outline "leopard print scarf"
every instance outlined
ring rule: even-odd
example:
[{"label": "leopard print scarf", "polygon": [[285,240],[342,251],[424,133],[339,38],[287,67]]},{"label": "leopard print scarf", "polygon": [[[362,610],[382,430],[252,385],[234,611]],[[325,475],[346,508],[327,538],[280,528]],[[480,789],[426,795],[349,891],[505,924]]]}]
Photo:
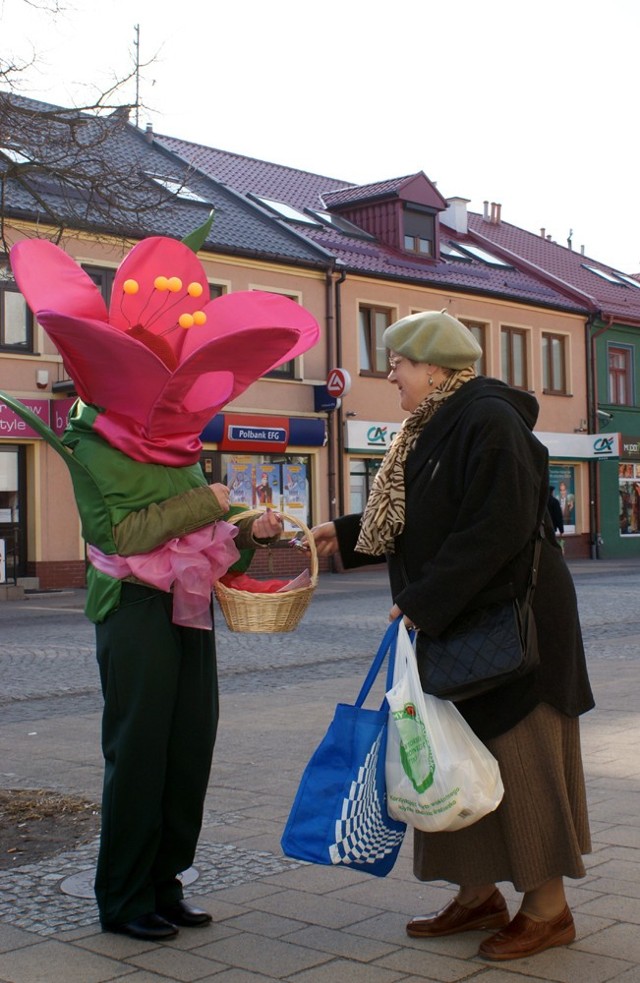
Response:
[{"label": "leopard print scarf", "polygon": [[442,382],[433,393],[429,394],[405,421],[393,441],[375,478],[361,522],[361,528],[356,547],[356,551],[371,555],[395,552],[395,541],[404,528],[405,516],[405,486],[404,467],[408,456],[424,427],[448,398],[461,386],[476,376],[475,366],[455,371]]}]

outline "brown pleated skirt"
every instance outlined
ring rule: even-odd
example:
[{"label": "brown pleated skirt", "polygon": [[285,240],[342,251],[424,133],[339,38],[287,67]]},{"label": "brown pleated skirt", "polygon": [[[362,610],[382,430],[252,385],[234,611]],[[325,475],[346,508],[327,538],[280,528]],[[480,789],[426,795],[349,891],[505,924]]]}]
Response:
[{"label": "brown pleated skirt", "polygon": [[498,761],[505,791],[503,800],[495,811],[471,826],[455,832],[426,833],[414,830],[414,875],[421,880],[445,880],[458,885],[476,885],[508,881],[520,892],[530,891],[556,876],[579,878],[586,876],[582,856],[591,850],[585,786],[580,744],[579,719],[568,717],[546,704],[541,704],[512,729],[499,737],[485,742]]}]

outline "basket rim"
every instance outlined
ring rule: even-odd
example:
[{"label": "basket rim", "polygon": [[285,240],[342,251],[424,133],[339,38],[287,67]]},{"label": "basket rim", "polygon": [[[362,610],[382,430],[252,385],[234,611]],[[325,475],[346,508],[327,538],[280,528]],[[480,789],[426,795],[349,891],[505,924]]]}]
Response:
[{"label": "basket rim", "polygon": [[[284,594],[296,594],[300,591],[306,591],[317,586],[319,567],[317,548],[311,530],[301,519],[288,513],[278,510],[277,514],[282,518],[298,526],[305,535],[309,544],[310,570],[311,584],[304,587],[298,588]],[[224,520],[233,524],[242,519],[264,514],[265,509],[247,509]],[[240,594],[247,593],[230,587],[224,584],[219,584],[226,590],[232,590],[236,593]],[[273,594],[256,592],[252,592],[253,596],[273,597]],[[256,548],[269,548],[258,545]]]}]

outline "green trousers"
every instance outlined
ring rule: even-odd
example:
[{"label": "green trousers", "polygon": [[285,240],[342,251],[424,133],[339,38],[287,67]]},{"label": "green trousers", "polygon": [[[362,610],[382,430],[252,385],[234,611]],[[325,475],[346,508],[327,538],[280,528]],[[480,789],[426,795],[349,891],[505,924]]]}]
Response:
[{"label": "green trousers", "polygon": [[97,653],[104,699],[102,746],[105,762],[101,837],[95,889],[102,924],[121,924],[182,897],[182,886],[176,875],[192,866],[200,830],[218,719],[218,687],[213,632],[176,626],[171,622],[173,595],[138,585],[123,583],[120,607],[96,627]]}]

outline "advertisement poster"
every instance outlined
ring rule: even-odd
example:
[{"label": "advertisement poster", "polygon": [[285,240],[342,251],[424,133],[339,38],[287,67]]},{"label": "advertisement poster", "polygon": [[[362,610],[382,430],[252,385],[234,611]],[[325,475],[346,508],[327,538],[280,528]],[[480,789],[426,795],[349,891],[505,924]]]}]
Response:
[{"label": "advertisement poster", "polygon": [[283,511],[308,525],[308,488],[306,466],[302,464],[282,465],[283,476]]},{"label": "advertisement poster", "polygon": [[549,466],[550,476],[550,485],[553,489],[553,495],[559,500],[562,511],[565,534],[574,534],[576,530],[575,499],[575,467],[570,465],[557,465],[553,464]]},{"label": "advertisement poster", "polygon": [[250,510],[253,506],[253,497],[254,469],[253,465],[249,463],[241,463],[229,462],[227,469],[227,483],[229,490],[229,495],[230,505],[242,507]]},{"label": "advertisement poster", "polygon": [[640,535],[640,464],[630,463],[619,464],[620,528],[620,535]]},{"label": "advertisement poster", "polygon": [[266,508],[280,509],[280,465],[258,464],[255,467],[255,484],[253,490],[253,507],[257,509]]}]

